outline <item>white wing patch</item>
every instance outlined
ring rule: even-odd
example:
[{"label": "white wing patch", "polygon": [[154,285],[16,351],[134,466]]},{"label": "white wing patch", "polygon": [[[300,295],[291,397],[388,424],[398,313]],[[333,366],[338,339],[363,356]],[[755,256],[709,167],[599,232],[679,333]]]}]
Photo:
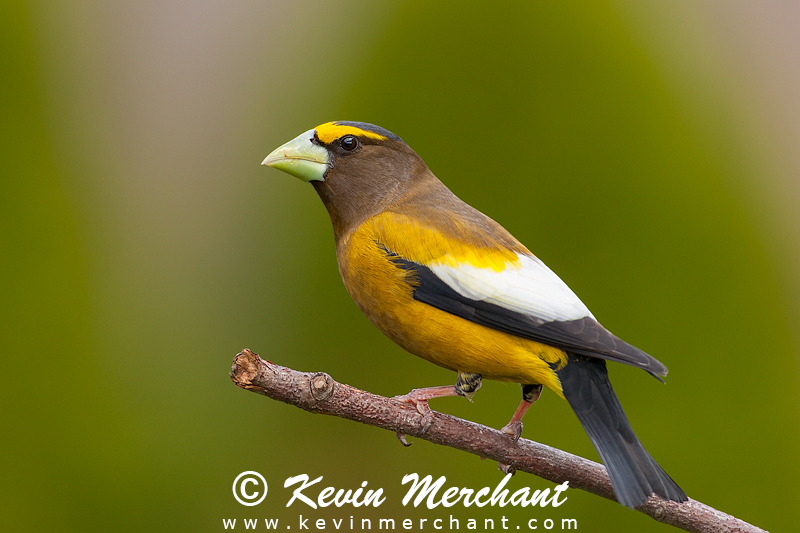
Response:
[{"label": "white wing patch", "polygon": [[466,264],[455,266],[441,265],[427,265],[439,278],[464,297],[496,304],[511,310],[536,317],[546,322],[575,320],[587,317],[594,318],[588,309],[564,282],[542,262],[537,258],[525,255],[518,254],[520,261],[518,265],[508,264],[506,269],[499,272],[489,268],[481,268]]}]

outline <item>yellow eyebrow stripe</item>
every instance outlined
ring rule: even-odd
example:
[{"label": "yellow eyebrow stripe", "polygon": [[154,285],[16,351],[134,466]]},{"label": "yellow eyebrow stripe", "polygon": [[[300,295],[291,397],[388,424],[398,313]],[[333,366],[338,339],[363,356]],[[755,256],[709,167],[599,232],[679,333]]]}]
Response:
[{"label": "yellow eyebrow stripe", "polygon": [[315,128],[318,139],[323,143],[328,144],[348,134],[379,140],[385,140],[388,138],[376,133],[352,126],[340,125],[333,122],[328,122]]}]

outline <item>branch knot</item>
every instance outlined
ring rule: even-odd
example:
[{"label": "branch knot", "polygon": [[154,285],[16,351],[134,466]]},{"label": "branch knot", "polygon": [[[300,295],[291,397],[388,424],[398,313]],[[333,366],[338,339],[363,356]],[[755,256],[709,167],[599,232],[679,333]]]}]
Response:
[{"label": "branch knot", "polygon": [[322,402],[328,400],[333,394],[336,382],[326,373],[321,372],[314,374],[310,381],[310,385],[311,393],[315,400]]}]

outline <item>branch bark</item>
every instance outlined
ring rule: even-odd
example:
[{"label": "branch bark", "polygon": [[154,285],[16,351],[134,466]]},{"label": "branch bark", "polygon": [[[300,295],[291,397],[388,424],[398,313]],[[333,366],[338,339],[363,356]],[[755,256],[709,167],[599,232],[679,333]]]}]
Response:
[{"label": "branch bark", "polygon": [[[234,358],[230,378],[239,387],[296,406],[311,412],[333,415],[447,446],[509,465],[519,471],[530,473],[558,484],[569,481],[569,488],[577,488],[611,500],[616,501],[610,481],[602,465],[557,449],[522,438],[514,444],[508,436],[494,429],[433,411],[430,421],[422,422],[422,416],[413,405],[377,395],[337,382],[324,372],[313,373],[301,372],[266,361],[246,348]],[[636,509],[658,521],[690,532],[703,533],[727,532],[732,533],[764,533],[764,530],[691,499],[681,504],[652,497]]]}]

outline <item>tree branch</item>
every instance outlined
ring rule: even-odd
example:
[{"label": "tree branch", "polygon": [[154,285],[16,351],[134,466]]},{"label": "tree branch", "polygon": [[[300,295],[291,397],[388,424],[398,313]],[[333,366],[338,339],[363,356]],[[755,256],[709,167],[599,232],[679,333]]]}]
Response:
[{"label": "tree branch", "polygon": [[[429,426],[413,405],[360,390],[335,381],[326,373],[310,373],[300,372],[265,361],[247,348],[234,358],[230,376],[236,386],[301,408],[307,411],[332,415],[412,436],[438,444],[454,448],[509,465],[517,470],[527,472],[558,484],[569,481],[569,488],[576,488],[616,501],[606,470],[601,464],[522,438],[514,444],[508,436],[494,429],[433,411]],[[692,499],[681,504],[651,496],[638,510],[656,520],[691,532],[706,533],[725,531],[732,533],[756,533],[765,531]]]}]

